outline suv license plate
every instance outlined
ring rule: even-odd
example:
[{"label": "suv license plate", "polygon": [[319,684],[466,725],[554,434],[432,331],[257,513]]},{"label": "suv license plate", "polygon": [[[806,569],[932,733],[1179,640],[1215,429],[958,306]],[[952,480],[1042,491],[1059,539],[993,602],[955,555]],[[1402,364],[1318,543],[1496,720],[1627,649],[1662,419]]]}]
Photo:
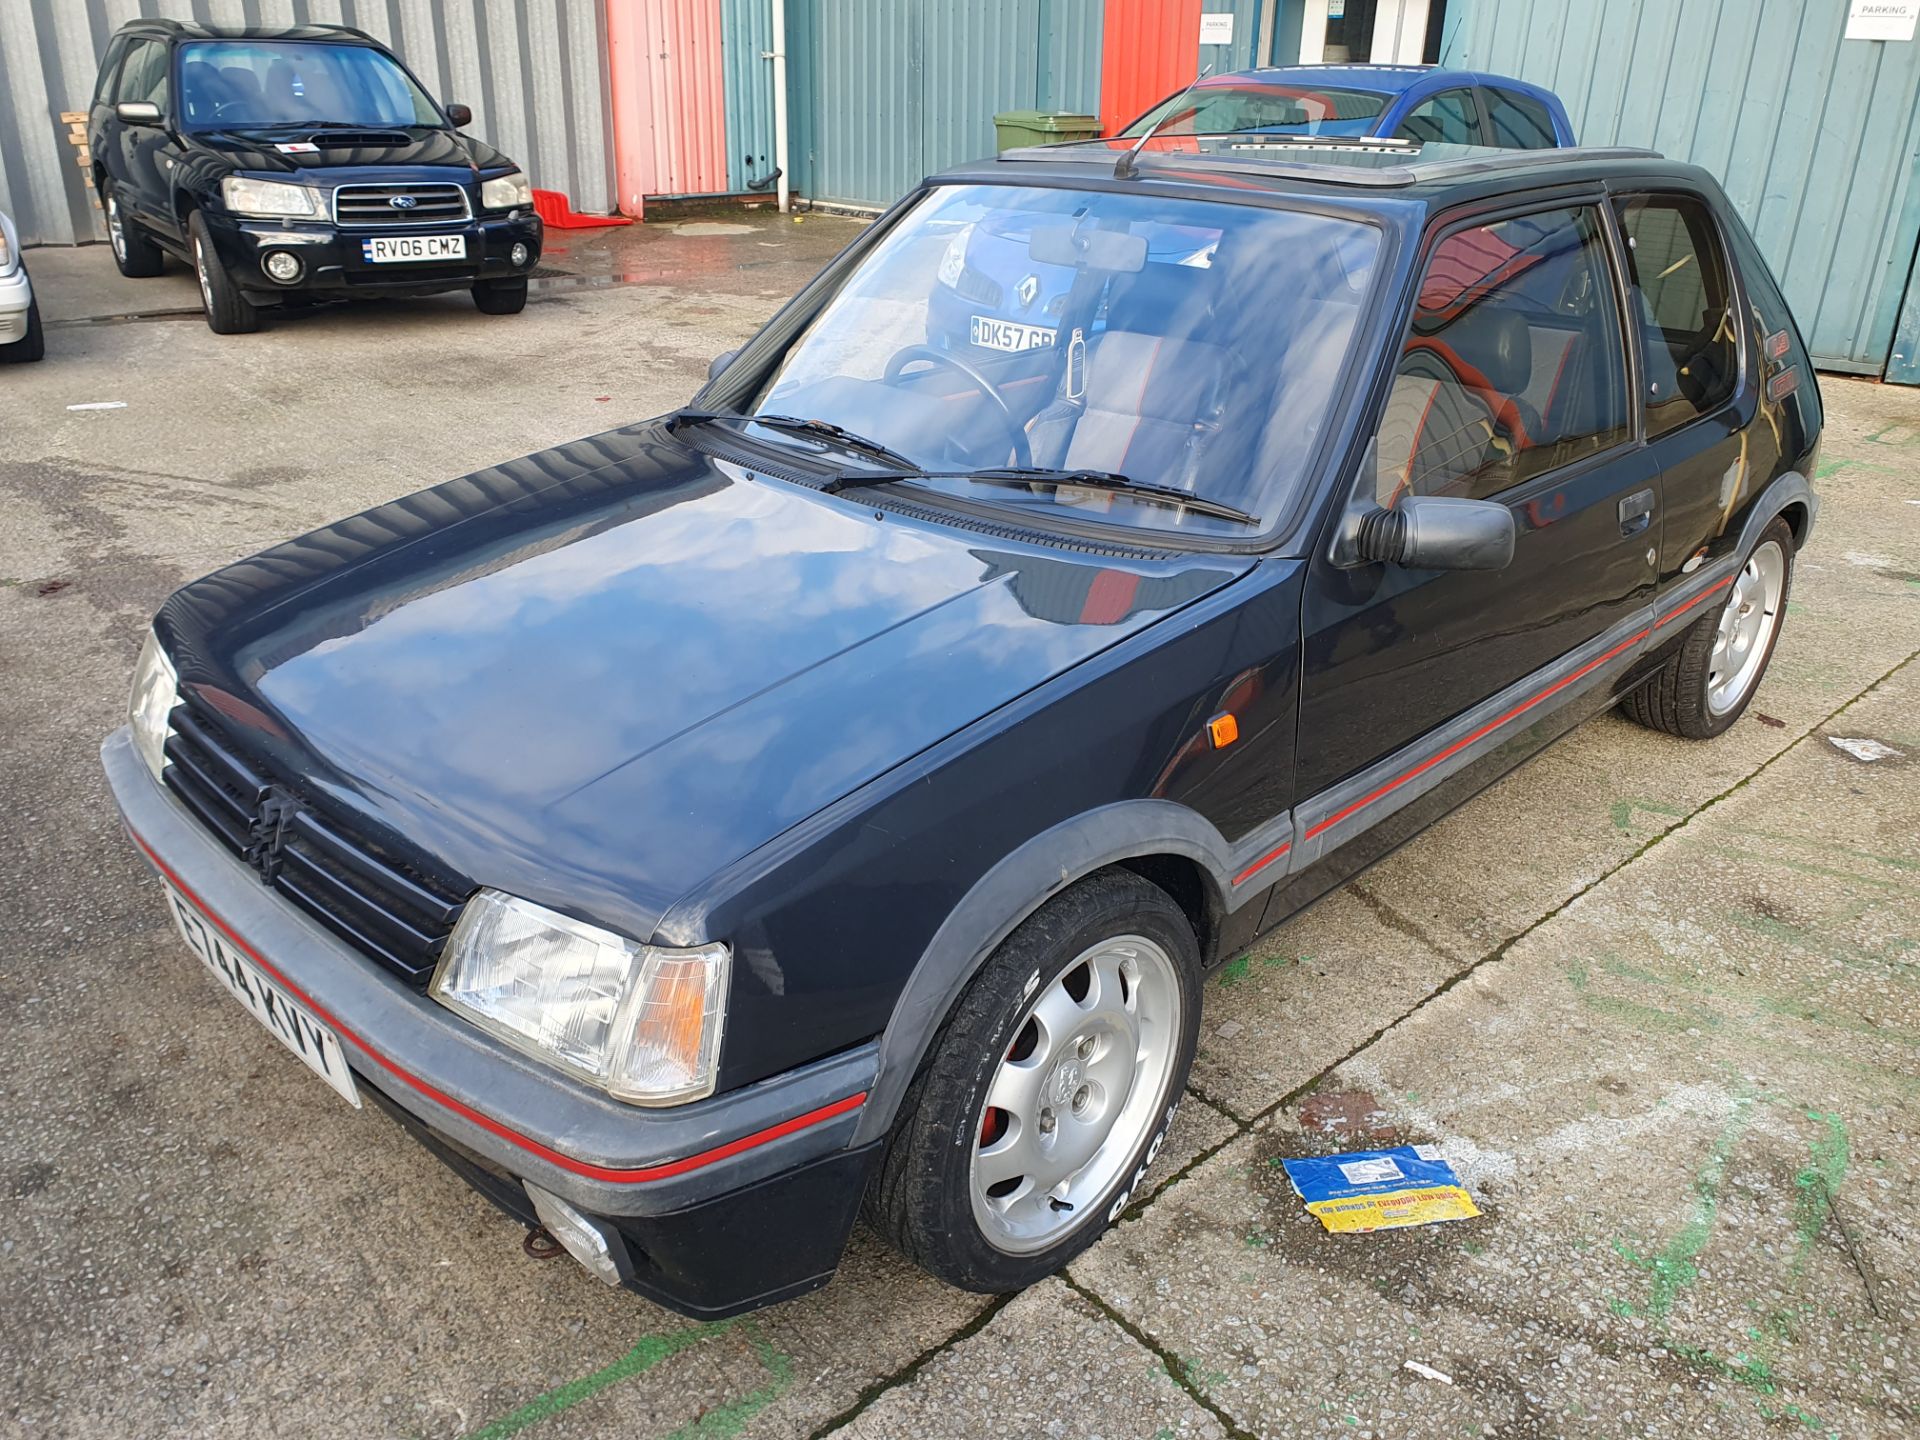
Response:
[{"label": "suv license plate", "polygon": [[368,237],[362,239],[363,255],[366,261],[374,263],[415,262],[445,260],[461,260],[466,258],[466,237],[462,235],[438,235],[432,236]]},{"label": "suv license plate", "polygon": [[213,923],[171,886],[166,886],[168,908],[183,939],[234,999],[329,1086],[358,1109],[362,1105],[336,1035],[259,968],[236,951]]}]

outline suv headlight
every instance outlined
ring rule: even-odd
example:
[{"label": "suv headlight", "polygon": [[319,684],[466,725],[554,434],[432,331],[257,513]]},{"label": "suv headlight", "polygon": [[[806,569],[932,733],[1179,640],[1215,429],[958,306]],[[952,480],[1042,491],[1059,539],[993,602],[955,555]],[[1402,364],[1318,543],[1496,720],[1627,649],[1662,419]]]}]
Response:
[{"label": "suv headlight", "polygon": [[507,209],[532,205],[532,190],[526,175],[518,170],[508,174],[483,181],[480,192],[482,207],[489,209]]},{"label": "suv headlight", "polygon": [[229,176],[221,182],[222,197],[227,209],[238,214],[301,218],[326,218],[328,213],[327,192],[312,187],[284,182]]},{"label": "suv headlight", "polygon": [[700,1098],[714,1091],[730,963],[729,947],[717,944],[683,950],[647,946],[500,891],[482,890],[465,906],[429,985],[433,997],[518,1049],[560,1067],[632,1104],[664,1106]]},{"label": "suv headlight", "polygon": [[178,700],[176,672],[155,634],[150,630],[143,645],[135,670],[130,699],[130,724],[135,748],[157,779],[165,766],[164,745],[170,732],[169,717]]}]

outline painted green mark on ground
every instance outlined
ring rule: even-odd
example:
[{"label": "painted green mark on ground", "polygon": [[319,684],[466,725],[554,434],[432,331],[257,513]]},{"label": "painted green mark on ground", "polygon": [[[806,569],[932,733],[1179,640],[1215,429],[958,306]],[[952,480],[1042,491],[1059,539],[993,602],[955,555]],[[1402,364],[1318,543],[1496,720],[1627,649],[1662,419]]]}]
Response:
[{"label": "painted green mark on ground", "polygon": [[1230,987],[1247,977],[1251,968],[1251,958],[1247,955],[1242,955],[1224,965],[1219,976],[1219,984],[1223,987]]},{"label": "painted green mark on ground", "polygon": [[1588,968],[1584,962],[1574,962],[1567,967],[1567,974],[1569,981],[1576,990],[1584,991],[1588,983],[1589,973]]},{"label": "painted green mark on ground", "polygon": [[1616,1238],[1615,1252],[1649,1274],[1647,1297],[1637,1310],[1627,1305],[1627,1313],[1639,1313],[1657,1322],[1665,1321],[1679,1295],[1697,1279],[1696,1259],[1710,1238],[1718,1214],[1720,1190],[1731,1154],[1748,1121],[1753,1097],[1745,1095],[1736,1098],[1733,1110],[1693,1183],[1694,1203],[1687,1222],[1671,1242],[1657,1254],[1643,1255]]},{"label": "painted green mark on ground", "polygon": [[[742,1321],[728,1320],[642,1338],[628,1353],[600,1369],[550,1390],[512,1412],[471,1433],[467,1440],[502,1440],[565,1411],[623,1381],[646,1373],[671,1357],[731,1330]],[[673,1431],[665,1440],[731,1440],[790,1385],[794,1373],[791,1359],[759,1335],[749,1332],[749,1343],[770,1377],[768,1383],[735,1401],[705,1411],[697,1419]]]},{"label": "painted green mark on ground", "polygon": [[1831,460],[1817,468],[1814,479],[1824,479],[1848,469],[1864,469],[1889,473],[1895,472],[1898,468],[1875,462],[1852,458]]},{"label": "painted green mark on ground", "polygon": [[735,1401],[706,1411],[694,1421],[673,1431],[667,1440],[733,1440],[757,1416],[786,1390],[793,1378],[792,1360],[760,1335],[752,1334],[749,1338],[756,1355],[770,1377],[768,1383]]},{"label": "painted green mark on ground", "polygon": [[1837,1115],[1809,1110],[1806,1117],[1823,1125],[1823,1133],[1810,1144],[1810,1162],[1795,1175],[1796,1201],[1794,1225],[1796,1248],[1791,1269],[1796,1278],[1802,1273],[1810,1256],[1813,1243],[1828,1217],[1849,1165],[1849,1143],[1844,1121]]},{"label": "painted green mark on ground", "polygon": [[1691,1029],[1716,1029],[1722,1024],[1722,1017],[1711,1011],[1695,1007],[1684,1013],[1663,1009],[1590,992],[1582,993],[1582,1002],[1590,1009],[1638,1029],[1662,1033],[1681,1033]]},{"label": "painted green mark on ground", "polygon": [[642,1338],[627,1354],[598,1370],[550,1390],[512,1412],[471,1433],[469,1440],[503,1440],[534,1424],[558,1414],[620,1382],[646,1372],[675,1355],[732,1328],[737,1321],[724,1321]]},{"label": "painted green mark on ground", "polygon": [[1660,802],[1639,798],[1629,798],[1614,802],[1611,807],[1612,823],[1618,832],[1627,833],[1631,828],[1631,817],[1635,810],[1670,817],[1683,817],[1690,812]]}]

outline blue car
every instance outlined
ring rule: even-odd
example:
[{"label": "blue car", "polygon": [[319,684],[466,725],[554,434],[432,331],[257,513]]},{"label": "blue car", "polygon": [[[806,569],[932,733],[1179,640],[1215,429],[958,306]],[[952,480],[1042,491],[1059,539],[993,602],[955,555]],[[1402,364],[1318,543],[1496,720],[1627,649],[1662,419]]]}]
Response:
[{"label": "blue car", "polygon": [[[1152,130],[1156,149],[1196,148],[1202,136],[1357,139],[1382,137],[1410,144],[1450,144],[1521,150],[1574,146],[1573,128],[1560,99],[1548,90],[1509,77],[1432,67],[1359,64],[1274,67],[1208,77],[1154,105],[1120,133],[1119,140],[1137,139]],[[953,234],[937,274],[942,287],[929,311],[929,343],[938,350],[962,355],[1019,354],[1050,349],[1057,343],[1057,318],[1068,302],[1074,269],[1033,263],[1022,217],[1002,214],[989,223],[967,224]],[[1168,228],[1149,234],[1148,263],[1206,267],[1209,239]]]},{"label": "blue car", "polygon": [[1160,136],[1248,134],[1393,138],[1423,143],[1449,143],[1509,149],[1569,148],[1577,142],[1563,104],[1551,91],[1510,77],[1425,66],[1337,64],[1264,68],[1208,77],[1156,104],[1121,132],[1121,138],[1137,138],[1157,125]]}]

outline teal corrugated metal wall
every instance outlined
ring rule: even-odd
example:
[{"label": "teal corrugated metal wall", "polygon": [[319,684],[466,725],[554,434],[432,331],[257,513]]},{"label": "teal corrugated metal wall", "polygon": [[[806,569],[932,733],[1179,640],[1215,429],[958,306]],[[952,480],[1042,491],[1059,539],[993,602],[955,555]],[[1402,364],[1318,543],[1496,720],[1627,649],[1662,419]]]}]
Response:
[{"label": "teal corrugated metal wall", "polygon": [[1234,16],[1232,44],[1228,45],[1201,45],[1197,47],[1198,60],[1195,69],[1196,74],[1210,66],[1215,74],[1248,68],[1257,63],[1254,57],[1256,36],[1261,0],[1203,0],[1202,13],[1230,13]]},{"label": "teal corrugated metal wall", "polygon": [[1890,378],[1920,378],[1920,348],[1894,335],[1920,231],[1916,154],[1920,136],[1920,44],[1843,40],[1847,6],[1838,0],[1450,0],[1440,63],[1519,76],[1553,88],[1565,101],[1581,143],[1649,146],[1704,167],[1720,179],[1779,277],[1816,361],[1826,368],[1876,374],[1891,361]]},{"label": "teal corrugated metal wall", "polygon": [[1026,107],[1094,112],[1098,101],[1101,0],[903,0],[788,0],[791,153],[794,188],[816,200],[867,205],[888,204],[930,172],[994,150],[992,115]]},{"label": "teal corrugated metal wall", "polygon": [[1041,6],[1045,62],[1041,67],[1035,108],[1062,112],[1098,114],[1104,5],[1101,0],[1048,0]]},{"label": "teal corrugated metal wall", "polygon": [[727,188],[737,194],[755,187],[770,190],[776,167],[772,90],[772,62],[764,57],[772,48],[771,7],[767,0],[721,0],[727,159]]}]

